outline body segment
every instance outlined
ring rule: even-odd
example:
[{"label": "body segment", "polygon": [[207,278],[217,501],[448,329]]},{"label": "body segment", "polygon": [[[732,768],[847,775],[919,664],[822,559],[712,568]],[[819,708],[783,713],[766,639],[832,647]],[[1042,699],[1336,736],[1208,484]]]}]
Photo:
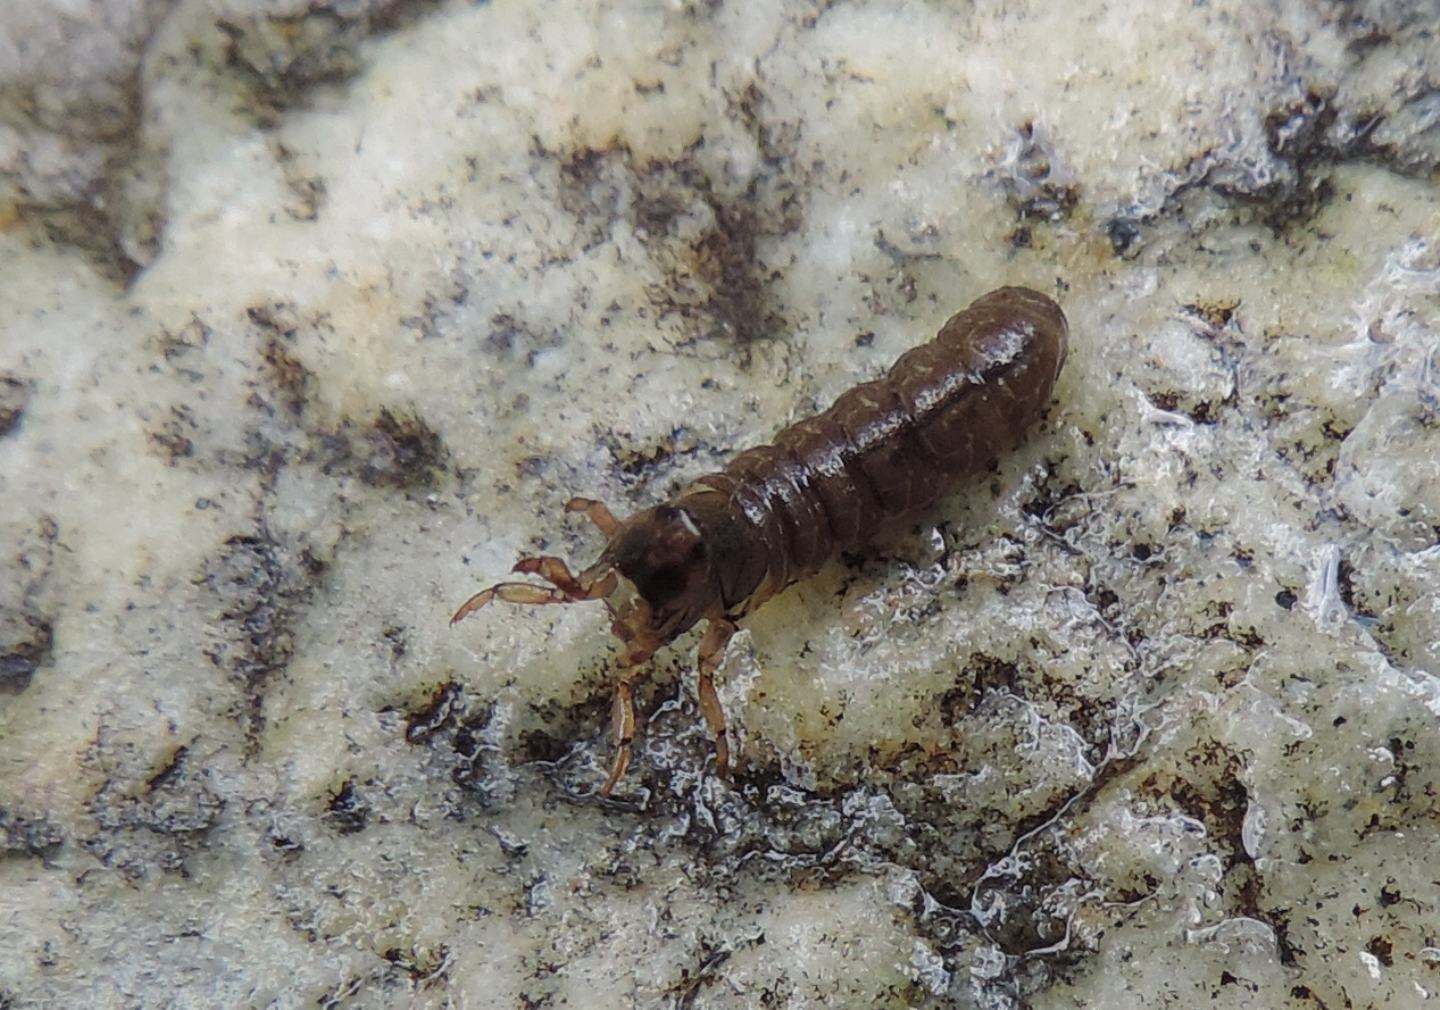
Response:
[{"label": "body segment", "polygon": [[541,575],[555,588],[507,582],[478,593],[456,612],[452,624],[495,598],[529,604],[604,599],[613,616],[612,629],[624,646],[615,704],[616,759],[601,793],[608,795],[628,764],[634,720],[629,684],[654,651],[704,619],[710,623],[698,657],[701,710],[717,739],[717,765],[725,767],[724,721],[711,679],[737,620],[795,581],[819,570],[829,559],[932,504],[963,478],[1015,446],[1044,411],[1066,353],[1069,328],[1058,304],[1036,291],[1013,287],[994,290],[951,318],[933,339],[903,354],[883,377],[847,390],[825,412],[782,429],[772,442],[741,452],[721,471],[700,477],[673,499],[620,522],[601,503],[575,498],[566,508],[587,513],[610,542],[594,565],[573,576],[560,558],[523,558],[515,570]]}]

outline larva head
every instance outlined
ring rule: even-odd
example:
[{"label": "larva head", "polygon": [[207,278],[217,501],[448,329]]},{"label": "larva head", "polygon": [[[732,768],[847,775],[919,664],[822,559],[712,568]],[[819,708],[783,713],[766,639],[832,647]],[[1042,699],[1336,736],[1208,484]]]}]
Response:
[{"label": "larva head", "polygon": [[621,639],[650,652],[688,630],[712,608],[713,596],[709,553],[699,528],[684,509],[663,505],[636,514],[623,523],[596,564],[621,576],[619,585],[608,601],[615,616],[614,630]]}]

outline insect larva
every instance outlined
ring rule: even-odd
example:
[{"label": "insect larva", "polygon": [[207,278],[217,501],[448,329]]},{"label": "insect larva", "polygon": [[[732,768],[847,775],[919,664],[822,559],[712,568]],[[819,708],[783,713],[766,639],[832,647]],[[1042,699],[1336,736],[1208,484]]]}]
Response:
[{"label": "insect larva", "polygon": [[717,768],[723,773],[728,765],[725,719],[712,680],[737,620],[844,549],[869,541],[879,530],[930,505],[964,475],[981,469],[1014,445],[1043,413],[1066,354],[1069,326],[1056,302],[1028,288],[1009,287],[991,291],[948,320],[932,341],[905,352],[883,377],[847,390],[827,411],[784,428],[771,443],[741,452],[722,471],[701,477],[669,501],[619,521],[602,502],[575,497],[565,508],[585,513],[609,540],[598,560],[575,576],[558,556],[522,557],[513,570],[540,576],[551,585],[498,583],[470,597],[451,618],[452,625],[497,598],[519,604],[570,603],[601,598],[613,615],[612,630],[624,647],[616,678],[612,719],[617,753],[600,794],[608,796],[629,765],[635,720],[631,683],[654,652],[701,621],[709,622],[698,651],[698,697],[702,713],[715,737]]}]

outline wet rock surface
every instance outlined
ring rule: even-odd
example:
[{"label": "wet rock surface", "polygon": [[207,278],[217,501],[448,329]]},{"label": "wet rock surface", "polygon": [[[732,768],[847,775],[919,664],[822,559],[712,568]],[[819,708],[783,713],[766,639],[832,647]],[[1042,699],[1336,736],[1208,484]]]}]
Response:
[{"label": "wet rock surface", "polygon": [[[1433,3],[1175,6],[1142,19],[1094,5],[947,11],[924,5],[225,3],[17,8],[0,16],[0,888],[0,1006],[562,1006],[1418,1006],[1440,989],[1435,827],[1440,776],[1440,195],[1440,70]],[[488,609],[451,631],[453,607],[528,551],[591,560],[599,538],[561,508],[571,494],[603,498],[621,513],[652,503],[882,368],[981,292],[1022,283],[1056,296],[1071,319],[1071,354],[1047,419],[1020,449],[907,528],[787,592],[746,621],[718,676],[740,769],[720,779],[693,695],[694,636],[661,653],[637,691],[644,719],[633,772],[602,801],[613,654],[603,608]]]}]

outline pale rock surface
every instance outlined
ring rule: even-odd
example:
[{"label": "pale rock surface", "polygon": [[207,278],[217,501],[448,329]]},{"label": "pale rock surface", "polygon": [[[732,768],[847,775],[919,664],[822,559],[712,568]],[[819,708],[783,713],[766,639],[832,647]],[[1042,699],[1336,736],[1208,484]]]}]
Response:
[{"label": "pale rock surface", "polygon": [[[1440,64],[1436,3],[995,4],[279,2],[50,0],[0,11],[0,980],[0,1007],[1410,1007],[1440,990],[1440,187]],[[612,652],[602,608],[488,609],[452,631],[445,620],[458,601],[538,548],[589,561],[598,535],[560,513],[572,493],[631,509],[653,502],[885,366],[975,296],[1006,282],[1051,292],[1070,315],[1072,350],[1048,419],[1021,449],[891,542],[836,564],[758,612],[729,650],[720,685],[744,768],[733,785],[715,777],[693,696],[693,635],[657,658],[636,766],[612,802],[601,802]]]}]

